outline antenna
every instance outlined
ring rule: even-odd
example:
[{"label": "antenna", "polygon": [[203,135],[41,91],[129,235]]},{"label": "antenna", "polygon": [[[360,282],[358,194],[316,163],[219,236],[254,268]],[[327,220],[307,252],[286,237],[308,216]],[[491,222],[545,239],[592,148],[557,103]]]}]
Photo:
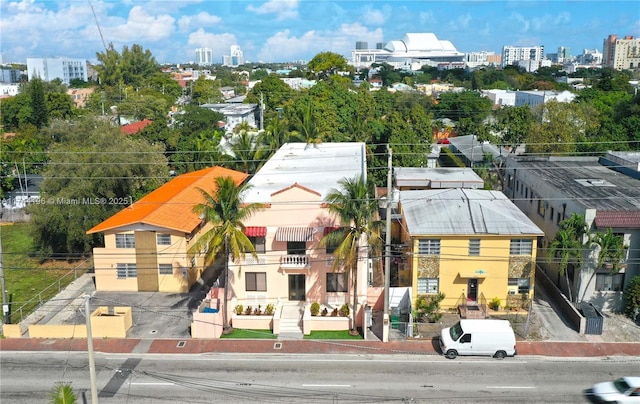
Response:
[{"label": "antenna", "polygon": [[98,22],[97,15],[96,17],[95,11],[92,4],[90,0],[88,0],[88,2],[92,11],[97,28],[99,32],[100,37],[104,48],[105,48],[105,52],[108,52],[107,46],[103,36],[101,28]]}]

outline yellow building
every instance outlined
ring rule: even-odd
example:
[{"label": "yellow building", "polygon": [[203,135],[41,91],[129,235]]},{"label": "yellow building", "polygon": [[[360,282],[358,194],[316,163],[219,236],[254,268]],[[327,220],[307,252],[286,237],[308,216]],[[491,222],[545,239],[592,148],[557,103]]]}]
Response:
[{"label": "yellow building", "polygon": [[431,297],[443,292],[445,298],[441,304],[441,308],[457,308],[462,311],[477,309],[486,314],[487,304],[496,297],[501,300],[501,307],[526,304],[533,297],[537,238],[544,233],[501,192],[455,188],[435,190],[401,191],[399,206],[402,217],[401,240],[408,248],[404,268],[399,275],[400,286],[411,286],[413,307],[419,297]]},{"label": "yellow building", "polygon": [[198,187],[210,193],[215,192],[215,178],[220,177],[231,177],[238,184],[246,180],[247,174],[215,166],[179,176],[89,230],[88,234],[104,232],[104,247],[94,248],[93,254],[96,286],[96,291],[150,291],[187,293],[203,272],[203,254],[188,254],[189,249],[209,227],[202,227],[202,219],[192,210],[195,205],[204,201]]}]

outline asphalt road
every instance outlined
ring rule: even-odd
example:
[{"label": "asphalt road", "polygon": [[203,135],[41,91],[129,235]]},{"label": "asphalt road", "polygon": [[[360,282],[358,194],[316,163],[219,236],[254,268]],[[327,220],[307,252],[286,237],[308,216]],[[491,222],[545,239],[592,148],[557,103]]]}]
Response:
[{"label": "asphalt road", "polygon": [[[574,403],[587,402],[582,392],[597,382],[623,375],[639,374],[640,358],[579,360],[575,359],[555,360],[525,357],[496,360],[481,358],[450,360],[439,357],[360,355],[250,355],[228,354],[188,355],[129,355],[97,354],[95,358],[99,403],[208,403],[217,402],[240,403],[362,403],[395,402],[430,403]],[[56,382],[69,382],[82,402],[91,401],[87,353],[59,352],[35,353],[3,352],[0,362],[0,401],[14,403],[43,403]]]}]

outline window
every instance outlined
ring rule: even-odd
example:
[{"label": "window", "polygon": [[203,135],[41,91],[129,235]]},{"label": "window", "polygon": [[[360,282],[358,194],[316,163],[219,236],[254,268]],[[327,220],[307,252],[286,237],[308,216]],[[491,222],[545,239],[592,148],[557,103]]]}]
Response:
[{"label": "window", "polygon": [[347,292],[347,273],[328,273],[326,278],[327,282],[327,292]]},{"label": "window", "polygon": [[137,271],[136,264],[124,263],[121,263],[117,264],[117,278],[121,279],[130,278],[136,278],[137,276]]},{"label": "window", "polygon": [[258,253],[265,253],[266,251],[266,246],[265,237],[248,237],[252,244],[257,254]]},{"label": "window", "polygon": [[169,234],[157,234],[157,245],[171,245],[171,235]]},{"label": "window", "polygon": [[528,239],[512,239],[510,245],[510,255],[532,255],[532,248],[533,244],[532,240]]},{"label": "window", "polygon": [[538,214],[544,218],[546,213],[546,204],[542,199],[538,199],[538,206],[537,208]]},{"label": "window", "polygon": [[508,281],[508,285],[511,286],[517,286],[518,288],[518,293],[523,294],[527,294],[529,293],[530,285],[530,279],[528,278],[509,278]]},{"label": "window", "polygon": [[624,273],[611,274],[607,273],[597,273],[596,276],[596,282],[595,291],[622,291],[624,283]]},{"label": "window", "polygon": [[418,278],[417,283],[417,294],[435,294],[439,292],[438,278]]},{"label": "window", "polygon": [[266,272],[248,272],[245,274],[246,284],[246,291],[267,291],[266,282]]},{"label": "window", "polygon": [[561,214],[562,213],[558,212],[557,211],[556,224],[559,224],[561,221]]},{"label": "window", "polygon": [[306,253],[306,242],[302,241],[303,242],[295,241],[287,241],[287,254],[290,255],[305,255]]},{"label": "window", "polygon": [[418,254],[423,255],[440,255],[440,239],[419,239],[418,242]]},{"label": "window", "polygon": [[472,256],[479,256],[480,254],[480,239],[470,239],[469,242],[469,255]]},{"label": "window", "polygon": [[171,264],[159,264],[159,274],[162,275],[173,275],[173,265]]},{"label": "window", "polygon": [[555,215],[554,210],[554,209],[552,206],[550,209],[550,220],[553,221]]},{"label": "window", "polygon": [[117,234],[115,235],[116,239],[116,248],[135,248],[135,235],[133,234]]}]

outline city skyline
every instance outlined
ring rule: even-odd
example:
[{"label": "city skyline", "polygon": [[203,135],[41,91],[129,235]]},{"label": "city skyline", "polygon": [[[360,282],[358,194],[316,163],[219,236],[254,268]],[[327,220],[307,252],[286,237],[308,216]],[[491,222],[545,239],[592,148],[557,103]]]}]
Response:
[{"label": "city skyline", "polygon": [[0,2],[0,53],[4,62],[25,62],[28,57],[58,57],[81,58],[96,62],[96,52],[104,52],[103,40],[120,52],[123,46],[139,44],[150,51],[159,63],[184,63],[194,61],[196,48],[212,48],[214,63],[220,63],[232,45],[238,45],[243,51],[245,61],[284,62],[309,59],[323,51],[337,52],[349,59],[357,41],[364,41],[374,48],[376,43],[400,39],[407,32],[434,32],[439,39],[451,41],[459,52],[490,51],[500,54],[503,46],[544,46],[546,53],[554,53],[559,46],[570,47],[572,55],[582,54],[583,49],[602,49],[604,40],[609,34],[640,36],[640,15],[636,1],[442,1],[438,2],[326,1],[282,0],[260,1],[218,1],[180,0],[175,2],[153,1],[57,1],[24,0]]}]

